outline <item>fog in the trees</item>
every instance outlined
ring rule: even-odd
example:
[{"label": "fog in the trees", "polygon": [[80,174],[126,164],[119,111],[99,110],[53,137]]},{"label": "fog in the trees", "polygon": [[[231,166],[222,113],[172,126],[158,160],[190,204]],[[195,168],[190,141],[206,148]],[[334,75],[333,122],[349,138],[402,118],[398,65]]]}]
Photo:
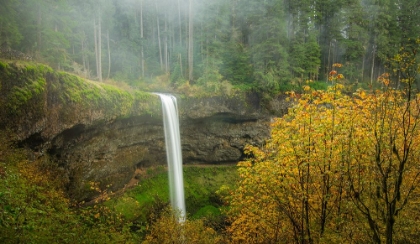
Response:
[{"label": "fog in the trees", "polygon": [[416,10],[419,6],[418,1],[408,0],[401,1],[393,0],[376,1],[370,0],[325,0],[309,1],[275,0],[257,1],[249,0],[209,1],[187,0],[107,0],[95,1],[65,0],[55,1],[49,0],[35,1],[4,0],[0,8],[0,39],[2,50],[14,50],[63,70],[73,72],[91,79],[109,78],[134,85],[166,73],[174,84],[180,84],[188,80],[192,83],[220,82],[225,79],[234,85],[251,84],[263,90],[275,91],[295,88],[307,80],[318,80],[327,82],[327,75],[334,63],[343,63],[341,71],[350,83],[369,84],[387,70],[387,64],[401,46],[418,36],[420,19]]}]

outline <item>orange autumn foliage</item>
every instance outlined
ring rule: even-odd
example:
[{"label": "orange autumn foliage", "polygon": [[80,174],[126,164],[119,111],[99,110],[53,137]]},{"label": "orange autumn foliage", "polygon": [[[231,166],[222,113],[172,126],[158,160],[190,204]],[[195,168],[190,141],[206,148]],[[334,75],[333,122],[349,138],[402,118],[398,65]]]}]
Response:
[{"label": "orange autumn foliage", "polygon": [[[360,90],[351,96],[344,95],[341,91],[343,87],[338,84],[325,91],[307,90],[285,117],[276,119],[272,124],[271,139],[261,148],[248,146],[245,151],[250,157],[245,161],[238,163],[241,180],[238,187],[225,198],[230,207],[228,211],[231,223],[227,230],[232,243],[325,243],[382,242],[391,239],[408,241],[415,240],[418,229],[418,220],[410,216],[410,210],[417,208],[411,202],[419,201],[417,183],[420,172],[418,161],[420,157],[420,131],[418,126],[420,121],[420,96],[416,95],[407,100],[407,92],[390,90],[368,92]],[[390,236],[389,231],[395,234]]]},{"label": "orange autumn foliage", "polygon": [[209,227],[206,227],[203,220],[191,220],[187,219],[182,224],[171,209],[165,209],[158,218],[154,219],[153,223],[148,228],[148,233],[145,239],[142,243],[147,244],[180,244],[184,243],[199,244],[211,244],[224,243],[222,238],[218,235],[216,231]]}]

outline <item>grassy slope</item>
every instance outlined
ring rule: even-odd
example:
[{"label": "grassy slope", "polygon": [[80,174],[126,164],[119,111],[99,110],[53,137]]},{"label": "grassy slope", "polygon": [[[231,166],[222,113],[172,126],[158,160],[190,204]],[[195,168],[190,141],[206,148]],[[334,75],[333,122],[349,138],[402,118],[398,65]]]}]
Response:
[{"label": "grassy slope", "polygon": [[[230,166],[184,166],[184,184],[187,214],[193,218],[198,218],[207,216],[210,214],[219,214],[220,201],[215,192],[223,185],[227,185],[232,186],[238,177],[236,165]],[[145,221],[152,205],[157,204],[157,202],[161,202],[165,203],[169,202],[169,191],[167,171],[162,167],[148,169],[145,174],[145,178],[136,187],[131,190],[127,191],[124,195],[106,202],[105,205],[113,208],[128,219],[133,220],[137,220],[141,222]]]}]

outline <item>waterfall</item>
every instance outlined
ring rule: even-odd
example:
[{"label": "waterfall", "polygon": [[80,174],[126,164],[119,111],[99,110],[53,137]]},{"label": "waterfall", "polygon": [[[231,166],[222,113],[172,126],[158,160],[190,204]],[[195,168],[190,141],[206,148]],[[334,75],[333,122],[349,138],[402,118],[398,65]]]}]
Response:
[{"label": "waterfall", "polygon": [[184,222],[186,212],[184,194],[183,178],[182,159],[181,145],[179,127],[179,123],[177,101],[175,97],[171,95],[155,93],[160,97],[162,104],[163,120],[164,124],[165,140],[167,157],[170,195],[171,205],[173,209],[179,213],[179,222]]}]

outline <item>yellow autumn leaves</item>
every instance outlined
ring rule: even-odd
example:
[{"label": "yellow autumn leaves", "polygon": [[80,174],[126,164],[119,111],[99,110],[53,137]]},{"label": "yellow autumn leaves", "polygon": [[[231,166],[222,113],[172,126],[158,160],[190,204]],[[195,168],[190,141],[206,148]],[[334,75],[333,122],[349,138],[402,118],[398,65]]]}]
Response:
[{"label": "yellow autumn leaves", "polygon": [[[391,90],[366,92],[361,90],[350,96],[342,94],[340,85],[335,85],[325,92],[305,89],[305,93],[285,117],[276,119],[272,125],[271,140],[262,148],[247,146],[246,151],[250,156],[249,160],[239,163],[241,179],[239,186],[225,200],[231,205],[228,214],[232,223],[227,230],[233,243],[287,243],[376,242],[392,238],[409,240],[416,237],[418,222],[410,212],[414,207],[408,203],[418,200],[417,182],[420,171],[418,164],[420,158],[419,113],[420,97],[416,95],[407,100],[407,92]],[[384,83],[388,76],[383,75]],[[401,223],[411,223],[410,226]]]},{"label": "yellow autumn leaves", "polygon": [[334,69],[329,72],[329,75],[328,80],[333,82],[335,81],[344,79],[344,78],[343,74],[337,72],[336,68],[341,68],[342,66],[342,64],[338,63],[334,63],[332,66]]}]

